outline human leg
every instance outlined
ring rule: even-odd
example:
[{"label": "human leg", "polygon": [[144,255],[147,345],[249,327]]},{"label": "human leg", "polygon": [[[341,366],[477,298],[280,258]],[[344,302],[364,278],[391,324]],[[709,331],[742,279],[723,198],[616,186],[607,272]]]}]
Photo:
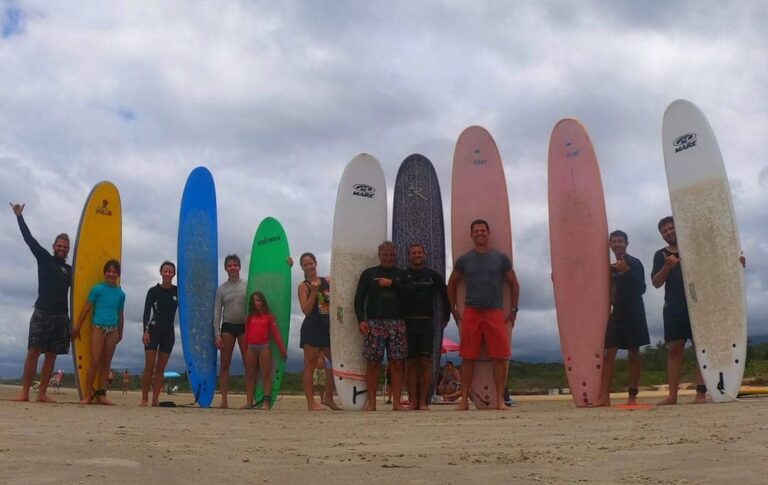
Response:
[{"label": "human leg", "polygon": [[392,360],[391,374],[392,384],[392,409],[396,411],[402,411],[407,410],[402,404],[402,392],[404,372],[404,360],[402,359]]},{"label": "human leg", "polygon": [[461,398],[457,410],[463,411],[469,409],[468,401],[469,397],[469,389],[471,388],[474,369],[475,360],[471,359],[463,359],[460,371],[462,380],[461,389]]},{"label": "human leg", "polygon": [[157,358],[154,370],[154,375],[152,387],[152,406],[157,406],[159,402],[159,398],[163,385],[164,373],[170,357],[170,352],[159,351],[157,354]]},{"label": "human leg", "polygon": [[12,400],[17,401],[29,401],[29,394],[35,374],[36,374],[38,360],[41,353],[41,349],[34,347],[29,347],[24,363],[22,382],[22,392]]},{"label": "human leg", "polygon": [[253,406],[254,392],[256,384],[258,367],[259,367],[259,357],[256,350],[253,348],[249,348],[246,350],[245,381],[246,404],[243,408],[250,408]]},{"label": "human leg", "polygon": [[105,340],[105,335],[102,329],[94,326],[91,332],[91,361],[86,374],[86,378],[83,387],[83,399],[79,402],[82,404],[88,404],[92,402],[94,397],[93,383],[95,378],[99,373],[101,365],[101,361]]},{"label": "human leg", "polygon": [[367,391],[367,395],[368,401],[364,409],[367,411],[376,411],[376,398],[379,375],[381,367],[381,362],[372,360],[368,360],[366,366],[366,374],[365,372]]},{"label": "human leg", "polygon": [[302,383],[308,410],[313,411],[323,410],[323,407],[316,402],[314,395],[313,375],[320,349],[305,343],[303,348],[304,358],[304,366],[302,374]]},{"label": "human leg", "polygon": [[508,367],[508,359],[493,359],[494,382],[497,395],[497,399],[496,408],[499,410],[507,410],[504,399],[504,393],[506,382]]},{"label": "human leg", "polygon": [[640,379],[641,365],[642,365],[639,348],[637,347],[628,348],[629,368],[629,392],[627,404],[632,405],[637,404],[637,395]]},{"label": "human leg", "polygon": [[419,374],[419,385],[418,394],[419,402],[418,409],[423,410],[429,410],[429,390],[432,383],[432,356],[423,356],[418,359],[420,376]]},{"label": "human leg", "polygon": [[[114,330],[104,337],[104,343],[101,360],[102,360],[100,367],[101,367],[102,382],[106,381],[108,376],[111,371],[111,364],[118,341],[118,331]],[[111,401],[106,398],[106,394],[101,395],[96,397],[97,403],[105,405],[114,405]]]},{"label": "human leg", "polygon": [[[326,385],[324,391],[324,395],[321,403],[333,410],[339,410],[339,408],[336,404],[334,399],[335,385],[332,369],[326,367],[325,371],[326,375]],[[332,361],[331,351],[330,347],[323,347],[321,350],[330,363]]]},{"label": "human leg", "polygon": [[263,386],[263,391],[264,401],[267,405],[266,409],[269,410],[272,408],[272,357],[270,346],[266,346],[260,353],[259,358],[259,366],[261,374]]},{"label": "human leg", "polygon": [[610,395],[610,391],[613,372],[615,364],[615,359],[618,349],[614,347],[604,349],[601,373],[601,383],[600,390],[597,401],[595,403],[596,406],[611,406]]},{"label": "human leg", "polygon": [[221,335],[223,344],[220,355],[220,366],[219,383],[221,395],[221,408],[228,408],[228,391],[232,356],[236,340],[235,335],[223,331]]},{"label": "human leg", "polygon": [[669,389],[667,398],[657,403],[659,405],[671,405],[676,404],[678,395],[680,378],[684,354],[685,339],[673,340],[667,343],[667,367]]},{"label": "human leg", "polygon": [[145,350],[145,365],[142,376],[141,385],[141,397],[140,406],[148,406],[148,400],[149,388],[153,381],[153,371],[155,368],[157,357],[157,350]]},{"label": "human leg", "polygon": [[410,356],[405,362],[405,367],[406,387],[410,404],[409,408],[413,410],[419,409],[420,402],[418,397],[419,391],[418,373],[419,369],[419,362],[417,358],[410,358]]},{"label": "human leg", "polygon": [[[707,390],[704,381],[700,368],[697,362],[696,369],[696,396],[692,402],[694,404],[702,404],[707,402],[706,398],[706,394]],[[694,351],[694,355],[696,354],[695,349],[695,342],[693,345]]]}]

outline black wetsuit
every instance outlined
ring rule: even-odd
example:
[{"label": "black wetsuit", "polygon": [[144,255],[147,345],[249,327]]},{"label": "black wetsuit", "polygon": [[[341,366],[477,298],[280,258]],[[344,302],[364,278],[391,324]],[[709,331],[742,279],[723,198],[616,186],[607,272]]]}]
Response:
[{"label": "black wetsuit", "polygon": [[[665,341],[669,342],[684,339],[692,339],[692,333],[684,286],[681,263],[670,269],[664,285],[665,291],[663,314]],[[673,255],[679,258],[679,253],[673,253],[666,248],[662,248],[655,253],[652,273],[652,277],[658,273],[663,267],[667,256]]]},{"label": "black wetsuit", "polygon": [[623,257],[630,268],[628,272],[621,272],[611,266],[611,301],[612,309],[606,332],[605,347],[624,349],[637,348],[648,345],[650,341],[642,295],[646,292],[643,264],[637,259],[627,254]]},{"label": "black wetsuit", "polygon": [[159,283],[148,290],[144,310],[143,321],[144,331],[150,334],[150,343],[145,346],[145,350],[158,350],[170,354],[175,342],[174,320],[178,304],[177,287],[173,285],[169,288],[163,288]]},{"label": "black wetsuit", "polygon": [[445,282],[440,274],[428,268],[404,270],[402,280],[402,313],[407,326],[409,358],[432,356],[434,339],[434,313],[436,301],[441,305],[441,316],[445,319],[449,317],[450,311]]},{"label": "black wetsuit", "polygon": [[[359,279],[354,301],[356,314],[358,321],[376,319],[398,320],[402,319],[402,311],[400,299],[400,283],[403,272],[397,268],[385,268],[379,265],[364,270]],[[392,287],[381,287],[375,278],[386,278],[392,280]]]}]

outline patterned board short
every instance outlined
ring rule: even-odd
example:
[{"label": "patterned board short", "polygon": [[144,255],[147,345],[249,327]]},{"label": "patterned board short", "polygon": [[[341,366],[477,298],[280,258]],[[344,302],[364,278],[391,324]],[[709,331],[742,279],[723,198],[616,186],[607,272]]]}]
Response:
[{"label": "patterned board short", "polygon": [[382,362],[386,350],[388,360],[401,360],[406,359],[408,352],[406,326],[403,320],[373,319],[368,321],[370,332],[365,336],[363,352],[363,356],[366,360]]},{"label": "patterned board short", "polygon": [[52,314],[39,309],[35,309],[30,320],[30,324],[28,342],[28,349],[35,348],[39,349],[45,353],[52,352],[61,355],[69,353],[70,344],[70,320],[67,314]]}]

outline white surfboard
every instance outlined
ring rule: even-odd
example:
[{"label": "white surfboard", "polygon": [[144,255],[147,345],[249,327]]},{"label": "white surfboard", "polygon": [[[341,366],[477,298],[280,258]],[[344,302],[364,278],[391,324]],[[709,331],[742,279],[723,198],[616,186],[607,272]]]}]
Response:
[{"label": "white surfboard", "polygon": [[343,173],[338,189],[334,217],[331,263],[331,343],[334,380],[339,399],[344,409],[362,410],[367,401],[367,387],[365,381],[366,360],[362,357],[363,337],[359,331],[354,306],[354,297],[359,277],[364,269],[378,264],[377,247],[387,237],[387,192],[384,174],[378,160],[369,154],[359,154],[350,161]]},{"label": "white surfboard", "polygon": [[711,127],[701,110],[688,100],[676,100],[667,109],[664,115],[662,133],[664,158],[686,293],[698,363],[711,397],[716,402],[728,402],[738,395],[744,371],[747,339],[746,302],[743,269],[739,261],[741,251],[729,184],[719,147]]}]

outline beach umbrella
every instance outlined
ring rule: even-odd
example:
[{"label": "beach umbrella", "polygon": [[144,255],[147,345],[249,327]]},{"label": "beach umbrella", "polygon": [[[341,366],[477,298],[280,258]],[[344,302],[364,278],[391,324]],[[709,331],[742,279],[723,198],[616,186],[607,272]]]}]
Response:
[{"label": "beach umbrella", "polygon": [[164,374],[164,378],[169,378],[167,379],[174,378],[178,378],[182,376],[177,372],[175,371],[165,371]]},{"label": "beach umbrella", "polygon": [[457,343],[446,337],[442,339],[441,349],[441,353],[454,352],[459,351],[460,347]]}]

